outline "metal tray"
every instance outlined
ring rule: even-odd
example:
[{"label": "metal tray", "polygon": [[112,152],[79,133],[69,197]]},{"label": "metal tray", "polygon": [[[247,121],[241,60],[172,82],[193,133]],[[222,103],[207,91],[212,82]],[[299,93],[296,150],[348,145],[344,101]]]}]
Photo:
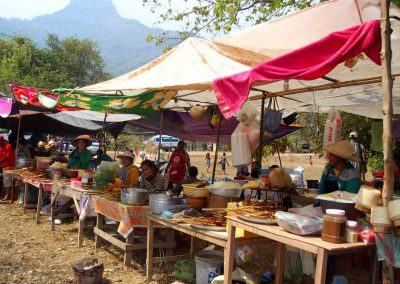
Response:
[{"label": "metal tray", "polygon": [[270,221],[263,218],[254,217],[250,216],[242,215],[237,215],[238,218],[243,220],[246,221],[259,224],[270,225],[275,225],[278,223],[275,221]]}]

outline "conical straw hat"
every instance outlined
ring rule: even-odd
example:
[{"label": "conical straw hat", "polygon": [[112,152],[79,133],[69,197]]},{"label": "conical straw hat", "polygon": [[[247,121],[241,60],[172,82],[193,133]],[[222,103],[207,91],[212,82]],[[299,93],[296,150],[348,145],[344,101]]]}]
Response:
[{"label": "conical straw hat", "polygon": [[361,162],[360,158],[355,151],[353,146],[346,140],[342,140],[334,144],[328,145],[324,147],[324,150],[344,159],[359,162]]}]

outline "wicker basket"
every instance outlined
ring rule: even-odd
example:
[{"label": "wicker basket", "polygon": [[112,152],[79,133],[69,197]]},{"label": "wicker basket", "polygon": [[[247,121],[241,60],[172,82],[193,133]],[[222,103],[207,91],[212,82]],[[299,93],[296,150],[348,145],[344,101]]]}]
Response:
[{"label": "wicker basket", "polygon": [[200,105],[196,105],[196,106],[191,107],[189,112],[192,117],[196,120],[199,121],[203,119],[206,111],[204,107]]},{"label": "wicker basket", "polygon": [[381,192],[378,190],[368,186],[362,185],[357,195],[356,200],[357,207],[356,208],[362,211],[370,210],[371,208],[376,206],[379,202],[379,200],[381,196]]},{"label": "wicker basket", "polygon": [[209,193],[209,191],[208,187],[198,188],[195,186],[188,184],[184,184],[183,187],[183,191],[184,195],[188,197],[195,198],[208,197]]},{"label": "wicker basket", "polygon": [[395,199],[397,200],[390,201],[389,204],[389,213],[390,219],[394,222],[394,226],[396,227],[400,227],[400,199]]},{"label": "wicker basket", "polygon": [[378,206],[377,207],[373,207],[371,211],[371,223],[373,227],[374,232],[383,233],[391,233],[392,229],[392,223],[390,219],[388,207]]}]

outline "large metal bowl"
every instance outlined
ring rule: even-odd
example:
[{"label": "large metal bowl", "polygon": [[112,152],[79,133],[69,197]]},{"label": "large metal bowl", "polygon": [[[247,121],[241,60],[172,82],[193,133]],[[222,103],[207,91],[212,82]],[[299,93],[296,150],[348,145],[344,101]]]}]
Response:
[{"label": "large metal bowl", "polygon": [[129,188],[126,190],[122,190],[121,193],[121,202],[128,205],[132,205],[141,206],[145,204],[148,198],[148,194],[146,190],[138,188]]},{"label": "large metal bowl", "polygon": [[168,196],[165,194],[151,194],[149,197],[150,208],[153,214],[160,215],[162,214],[163,210],[170,206],[174,205],[178,205],[181,204],[182,199],[180,198],[172,198]]}]

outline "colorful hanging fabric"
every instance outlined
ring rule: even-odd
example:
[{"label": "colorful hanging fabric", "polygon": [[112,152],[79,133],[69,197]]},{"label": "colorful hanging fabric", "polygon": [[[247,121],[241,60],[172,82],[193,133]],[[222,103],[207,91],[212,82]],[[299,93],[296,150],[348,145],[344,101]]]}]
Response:
[{"label": "colorful hanging fabric", "polygon": [[176,92],[174,91],[155,91],[153,90],[133,95],[99,95],[87,93],[81,91],[70,89],[59,88],[53,90],[53,93],[59,94],[58,103],[60,105],[71,108],[77,108],[108,113],[137,114],[146,117],[150,117],[154,115],[161,109],[175,96]]},{"label": "colorful hanging fabric", "polygon": [[16,99],[17,100],[22,103],[32,105],[49,108],[59,111],[74,110],[78,110],[75,108],[70,108],[57,104],[58,96],[57,94],[53,94],[50,90],[39,89],[11,84],[10,83],[10,87]]}]

